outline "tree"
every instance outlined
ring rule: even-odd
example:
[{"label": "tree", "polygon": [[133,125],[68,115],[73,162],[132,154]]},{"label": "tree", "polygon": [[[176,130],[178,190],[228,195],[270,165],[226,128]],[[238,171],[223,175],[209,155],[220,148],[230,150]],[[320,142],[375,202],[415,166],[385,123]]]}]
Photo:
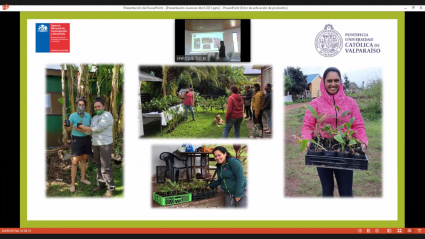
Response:
[{"label": "tree", "polygon": [[343,75],[344,81],[343,85],[344,91],[348,90],[350,85],[350,80],[349,82],[348,77],[346,73],[344,73],[344,77]]},{"label": "tree", "polygon": [[289,91],[292,96],[293,100],[295,100],[295,95],[298,94],[304,93],[304,91],[308,89],[307,78],[307,76],[303,74],[300,67],[294,68],[296,67],[286,67],[288,68],[284,70],[284,74],[289,76],[291,80],[293,85]]},{"label": "tree", "polygon": [[74,89],[74,66],[71,64],[67,64],[66,67],[67,71],[68,87],[69,98],[70,108],[70,113],[74,113],[75,112]]},{"label": "tree", "polygon": [[284,78],[284,90],[285,90],[284,94],[286,95],[287,92],[291,91],[293,84],[291,79],[289,75],[285,75]]},{"label": "tree", "polygon": [[119,76],[120,66],[119,64],[115,64],[113,68],[112,77],[111,99],[111,113],[113,117],[114,121],[113,130],[113,137],[114,147],[116,141],[118,129],[118,104],[121,103],[117,101],[118,85],[118,80]]},{"label": "tree", "polygon": [[89,78],[89,68],[87,64],[80,64],[80,80],[79,80],[81,92],[80,93],[80,97],[84,96],[86,100],[87,104],[86,107],[86,111],[91,115],[95,114],[94,113],[94,108],[92,103],[91,90]]}]

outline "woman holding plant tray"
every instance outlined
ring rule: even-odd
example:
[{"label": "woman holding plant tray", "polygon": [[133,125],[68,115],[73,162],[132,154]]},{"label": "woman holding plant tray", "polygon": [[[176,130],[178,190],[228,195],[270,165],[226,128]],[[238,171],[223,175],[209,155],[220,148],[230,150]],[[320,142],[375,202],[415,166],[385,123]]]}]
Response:
[{"label": "woman holding plant tray", "polygon": [[69,126],[67,127],[65,121],[64,124],[66,131],[72,131],[71,145],[72,153],[71,179],[71,185],[69,190],[73,193],[75,190],[75,180],[77,172],[78,164],[81,160],[81,177],[80,181],[90,186],[91,182],[85,179],[85,174],[87,163],[87,155],[92,153],[92,149],[91,140],[90,136],[83,133],[77,128],[80,125],[86,126],[90,126],[92,119],[89,113],[85,112],[86,101],[84,96],[76,101],[77,108],[77,112],[70,115],[69,120]]},{"label": "woman holding plant tray", "polygon": [[209,187],[214,188],[218,186],[225,192],[225,206],[230,208],[239,207],[246,208],[248,203],[247,192],[247,181],[244,175],[242,163],[237,159],[232,157],[225,147],[219,146],[213,149],[214,158],[217,163],[217,175],[218,179],[210,183]]},{"label": "woman holding plant tray", "polygon": [[106,197],[112,197],[115,193],[115,185],[111,165],[111,157],[113,141],[113,126],[114,120],[112,114],[107,111],[104,111],[105,106],[103,100],[99,97],[97,97],[94,103],[94,109],[96,113],[91,123],[90,127],[84,126],[79,126],[79,131],[88,134],[92,135],[93,154],[94,160],[98,168],[97,175],[97,185],[92,191],[97,192],[107,187],[107,192],[103,195]]},{"label": "woman holding plant tray", "polygon": [[[325,70],[320,86],[321,96],[311,101],[310,105],[306,106],[308,110],[306,111],[302,128],[302,136],[304,140],[312,140],[307,143],[307,151],[313,142],[317,152],[326,148],[321,145],[323,141],[327,142],[327,152],[333,150],[335,146],[340,146],[340,151],[345,150],[356,144],[360,144],[363,155],[368,144],[364,123],[358,106],[355,100],[345,95],[340,72],[336,67],[330,67]],[[353,179],[353,170],[334,169],[317,167],[318,174],[322,185],[322,193],[323,197],[333,197],[334,187],[334,174],[337,182],[340,197],[353,197],[352,187]],[[328,139],[334,137],[334,141]]]},{"label": "woman holding plant tray", "polygon": [[183,104],[184,104],[186,119],[187,119],[186,121],[187,123],[189,119],[188,114],[188,110],[192,111],[191,112],[193,121],[196,121],[194,114],[193,105],[194,107],[194,93],[190,90],[190,86],[188,84],[186,87],[186,92],[182,95],[179,94],[180,98],[185,98]]}]

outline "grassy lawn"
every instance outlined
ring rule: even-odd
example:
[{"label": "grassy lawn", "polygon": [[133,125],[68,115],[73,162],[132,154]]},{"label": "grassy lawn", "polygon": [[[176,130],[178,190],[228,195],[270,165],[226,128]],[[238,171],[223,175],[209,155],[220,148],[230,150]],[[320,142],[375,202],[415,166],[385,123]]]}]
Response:
[{"label": "grassy lawn", "polygon": [[[150,138],[221,138],[224,127],[224,124],[219,126],[219,127],[214,124],[214,119],[218,113],[224,121],[225,113],[216,111],[206,111],[204,113],[200,107],[198,107],[198,112],[195,112],[195,117],[196,121],[192,120],[190,112],[189,113],[189,122],[184,121],[179,124],[171,133],[167,132],[166,127],[163,127],[163,134],[161,137],[160,126],[160,121],[158,120],[144,125],[144,131],[145,137]],[[240,138],[249,138],[249,132],[244,118],[240,128]],[[234,138],[234,129],[233,127],[229,134],[228,138]]]},{"label": "grassy lawn", "polygon": [[[86,176],[85,178],[91,182],[91,186],[80,182],[81,175],[80,164],[79,164],[77,172],[75,187],[75,192],[71,193],[69,189],[71,181],[71,173],[69,166],[64,173],[64,179],[62,182],[52,179],[48,179],[46,183],[46,193],[47,197],[100,197],[106,192],[106,188],[96,193],[91,190],[96,187],[97,183],[96,179],[97,175],[97,166],[93,164],[88,159],[87,165]],[[114,179],[116,186],[116,194],[112,197],[123,197],[123,165],[118,166],[111,162],[112,166]]]},{"label": "grassy lawn", "polygon": [[284,102],[284,105],[290,105],[299,103],[308,102],[312,101],[314,99],[300,99],[296,100],[292,102]]},{"label": "grassy lawn", "polygon": [[[285,122],[285,196],[300,197],[317,197],[322,196],[322,190],[316,167],[305,166],[304,156],[304,152],[301,152],[301,146],[293,139],[292,135],[300,136],[305,112],[305,107],[298,108],[286,111]],[[369,159],[368,171],[354,171],[353,190],[355,197],[382,197],[382,123],[380,119],[373,121],[365,121],[365,124],[369,145],[366,153]],[[334,196],[338,195],[337,185],[335,179],[335,191]]]}]

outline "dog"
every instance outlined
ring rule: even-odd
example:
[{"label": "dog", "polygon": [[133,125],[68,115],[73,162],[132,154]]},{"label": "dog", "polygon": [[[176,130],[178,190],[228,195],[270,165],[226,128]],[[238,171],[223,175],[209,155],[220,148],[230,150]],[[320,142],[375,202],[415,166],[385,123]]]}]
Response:
[{"label": "dog", "polygon": [[224,120],[222,120],[220,115],[217,115],[214,119],[214,123],[219,127],[221,126],[218,126],[224,124]]}]

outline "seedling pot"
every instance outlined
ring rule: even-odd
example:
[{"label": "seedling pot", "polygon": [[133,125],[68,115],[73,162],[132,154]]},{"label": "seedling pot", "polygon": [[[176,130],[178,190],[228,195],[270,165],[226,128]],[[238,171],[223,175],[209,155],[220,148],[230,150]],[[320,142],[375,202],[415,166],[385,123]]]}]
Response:
[{"label": "seedling pot", "polygon": [[364,159],[364,156],[360,154],[352,154],[352,158],[359,159]]},{"label": "seedling pot", "polygon": [[336,156],[342,158],[351,158],[351,153],[339,152],[338,151]]},{"label": "seedling pot", "polygon": [[321,155],[323,155],[323,151],[316,151],[310,150],[306,153],[309,155],[323,156]]},{"label": "seedling pot", "polygon": [[333,151],[325,151],[324,154],[324,156],[331,157],[335,157],[337,152]]},{"label": "seedling pot", "polygon": [[81,123],[77,123],[77,127],[83,124]]}]

